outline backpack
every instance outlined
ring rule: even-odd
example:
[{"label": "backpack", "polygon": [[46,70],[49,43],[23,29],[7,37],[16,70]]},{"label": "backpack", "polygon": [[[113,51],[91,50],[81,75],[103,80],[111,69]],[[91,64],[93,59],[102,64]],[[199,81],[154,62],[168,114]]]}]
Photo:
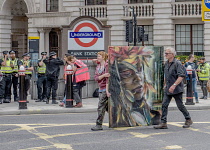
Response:
[{"label": "backpack", "polygon": [[94,91],[92,96],[95,97],[99,97],[99,88],[96,88],[95,91]]}]

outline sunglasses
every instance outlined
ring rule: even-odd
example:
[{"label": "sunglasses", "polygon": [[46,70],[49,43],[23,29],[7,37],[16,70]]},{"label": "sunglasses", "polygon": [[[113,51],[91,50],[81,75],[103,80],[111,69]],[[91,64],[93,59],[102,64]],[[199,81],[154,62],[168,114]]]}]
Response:
[{"label": "sunglasses", "polygon": [[173,53],[165,53],[165,55],[171,54]]}]

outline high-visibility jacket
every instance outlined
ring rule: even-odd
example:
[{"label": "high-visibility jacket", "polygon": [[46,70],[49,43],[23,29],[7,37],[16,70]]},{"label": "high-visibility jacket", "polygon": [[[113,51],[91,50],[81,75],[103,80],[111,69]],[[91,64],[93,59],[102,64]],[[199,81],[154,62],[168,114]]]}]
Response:
[{"label": "high-visibility jacket", "polygon": [[13,72],[17,73],[18,71],[18,59],[16,57],[13,61],[11,58],[11,63],[14,65]]},{"label": "high-visibility jacket", "polygon": [[90,76],[87,65],[85,64],[80,60],[77,60],[74,62],[78,67],[75,73],[76,84],[77,83],[83,81],[89,80],[90,78]]},{"label": "high-visibility jacket", "polygon": [[43,65],[41,66],[38,65],[37,71],[39,72],[37,73],[44,74],[46,73],[46,65],[43,61]]},{"label": "high-visibility jacket", "polygon": [[9,59],[6,60],[6,65],[5,66],[1,66],[1,72],[4,73],[12,73],[13,71],[10,65],[11,64],[11,60]]},{"label": "high-visibility jacket", "polygon": [[[31,67],[30,64],[30,60],[27,61],[21,60],[23,63],[23,65],[25,65],[25,63],[28,68]],[[25,74],[32,74],[32,71],[27,69],[26,70]]]},{"label": "high-visibility jacket", "polygon": [[198,69],[202,70],[199,72],[198,73],[199,80],[209,80],[209,74],[210,76],[209,71],[209,67],[210,67],[208,63],[203,63],[205,64],[200,64],[198,67]]}]

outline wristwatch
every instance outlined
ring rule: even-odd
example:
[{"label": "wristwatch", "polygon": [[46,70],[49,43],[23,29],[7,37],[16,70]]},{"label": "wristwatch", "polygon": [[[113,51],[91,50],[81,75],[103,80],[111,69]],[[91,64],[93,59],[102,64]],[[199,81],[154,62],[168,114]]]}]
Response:
[{"label": "wristwatch", "polygon": [[178,85],[174,83],[173,85],[177,86],[175,85]]}]

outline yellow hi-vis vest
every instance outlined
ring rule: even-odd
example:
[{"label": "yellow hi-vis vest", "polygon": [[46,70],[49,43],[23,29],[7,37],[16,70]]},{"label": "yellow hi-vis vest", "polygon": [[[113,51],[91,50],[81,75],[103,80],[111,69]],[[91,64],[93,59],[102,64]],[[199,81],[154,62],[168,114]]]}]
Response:
[{"label": "yellow hi-vis vest", "polygon": [[9,58],[7,61],[6,59],[6,65],[5,66],[1,66],[1,72],[4,73],[12,73],[13,71],[10,65],[11,62]]},{"label": "yellow hi-vis vest", "polygon": [[14,65],[13,72],[16,72],[17,74],[18,70],[18,59],[16,57],[13,61],[11,58],[11,63]]},{"label": "yellow hi-vis vest", "polygon": [[[26,64],[27,67],[32,67],[30,65],[30,61],[29,60],[27,61],[21,60],[23,63],[24,66]],[[32,71],[31,71],[27,69],[26,70],[25,74],[32,74]]]},{"label": "yellow hi-vis vest", "polygon": [[43,61],[43,65],[42,66],[38,66],[37,71],[39,72],[37,73],[44,74],[46,73],[46,65]]}]

